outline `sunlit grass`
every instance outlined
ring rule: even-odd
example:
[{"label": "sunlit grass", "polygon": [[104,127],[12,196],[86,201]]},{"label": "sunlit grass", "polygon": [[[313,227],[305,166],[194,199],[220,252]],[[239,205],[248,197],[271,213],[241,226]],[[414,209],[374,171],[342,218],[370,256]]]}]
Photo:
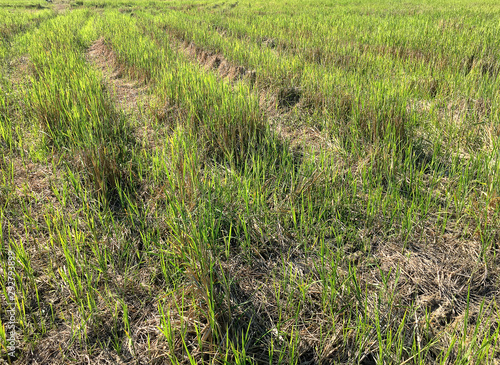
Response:
[{"label": "sunlit grass", "polygon": [[[173,364],[452,363],[497,364],[500,355],[498,302],[500,181],[499,144],[499,7],[493,3],[442,2],[438,3],[340,2],[149,2],[74,0],[66,12],[51,11],[56,5],[25,1],[11,8],[1,2],[0,85],[0,219],[2,295],[0,346],[5,360],[9,333],[7,324],[7,250],[16,254],[16,322],[19,334],[16,353],[17,363],[76,363],[101,359]],[[122,109],[124,87],[143,93],[129,110]],[[109,68],[98,68],[87,53],[98,41],[101,48],[97,55]],[[230,77],[223,67],[253,72],[254,78]]]}]

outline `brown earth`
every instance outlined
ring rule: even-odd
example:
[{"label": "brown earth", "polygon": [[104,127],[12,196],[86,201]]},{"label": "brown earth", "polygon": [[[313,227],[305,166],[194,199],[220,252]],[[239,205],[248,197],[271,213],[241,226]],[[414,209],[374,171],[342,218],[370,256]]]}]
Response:
[{"label": "brown earth", "polygon": [[120,65],[116,54],[109,45],[106,44],[104,38],[100,38],[91,45],[86,54],[87,60],[98,68],[102,73],[109,88],[121,110],[128,114],[132,114],[138,111],[140,98],[144,93],[144,88],[139,87],[141,81],[127,79],[124,74],[124,67]]},{"label": "brown earth", "polygon": [[184,41],[180,46],[179,49],[190,57],[196,60],[207,69],[216,70],[221,78],[226,78],[233,82],[244,79],[248,80],[252,87],[255,83],[256,79],[256,72],[252,70],[247,70],[245,67],[231,64],[222,54],[209,52],[197,46],[191,42]]}]

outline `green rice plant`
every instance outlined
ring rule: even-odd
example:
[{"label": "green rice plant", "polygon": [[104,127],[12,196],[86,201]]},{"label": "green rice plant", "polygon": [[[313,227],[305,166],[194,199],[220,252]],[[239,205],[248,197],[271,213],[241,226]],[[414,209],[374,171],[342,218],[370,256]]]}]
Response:
[{"label": "green rice plant", "polygon": [[37,26],[45,20],[54,16],[53,12],[47,9],[42,10],[35,12],[28,12],[21,10],[16,10],[0,8],[0,37],[2,44],[9,44],[16,35],[29,29]]},{"label": "green rice plant", "polygon": [[11,110],[10,112],[11,107],[8,104],[9,100],[7,97],[8,93],[8,89],[1,88],[0,93],[0,137],[3,145],[11,149],[12,149],[14,142],[13,130],[12,125],[10,118]]},{"label": "green rice plant", "polygon": [[87,38],[93,30],[85,26],[80,34],[78,27],[92,22],[88,19],[89,11],[80,11],[77,19],[74,14],[55,19],[36,32],[30,45],[31,59],[33,63],[34,75],[31,89],[26,96],[32,106],[33,116],[39,120],[52,144],[60,148],[67,147],[72,148],[77,155],[75,165],[83,170],[94,192],[107,203],[118,200],[117,184],[121,184],[121,189],[126,189],[132,177],[130,153],[127,146],[133,140],[127,123],[115,108],[100,76],[85,60],[82,55],[82,43],[88,42]]},{"label": "green rice plant", "polygon": [[[202,145],[207,145],[207,154],[217,156],[230,156],[238,161],[243,161],[244,157],[253,144],[258,142],[259,135],[263,134],[263,121],[258,106],[256,95],[251,95],[249,90],[244,84],[232,91],[230,85],[219,84],[214,75],[204,73],[200,70],[193,69],[189,63],[175,61],[171,50],[166,45],[164,53],[159,53],[157,47],[154,42],[143,35],[138,30],[135,21],[121,15],[114,15],[121,21],[131,23],[127,29],[128,35],[123,32],[116,34],[110,34],[112,43],[120,58],[128,65],[129,69],[138,67],[147,72],[157,72],[162,69],[157,81],[159,91],[156,97],[177,104],[187,112],[186,120],[192,133],[199,135]],[[125,48],[120,40],[124,35],[128,39],[138,39],[137,48]],[[232,95],[231,99],[225,100],[228,94]],[[172,67],[166,68],[167,63]],[[143,61],[136,61],[140,57]]]}]

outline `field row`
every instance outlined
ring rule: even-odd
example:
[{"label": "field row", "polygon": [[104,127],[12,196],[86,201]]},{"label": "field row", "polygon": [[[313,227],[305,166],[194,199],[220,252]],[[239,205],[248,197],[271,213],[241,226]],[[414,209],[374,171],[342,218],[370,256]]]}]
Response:
[{"label": "field row", "polygon": [[[480,6],[451,8],[449,3],[386,7],[368,2],[362,6],[325,2],[232,3],[93,1],[71,2],[65,11],[0,8],[6,18],[0,50],[1,75],[0,92],[0,236],[3,242],[0,275],[6,278],[8,249],[16,254],[16,315],[19,337],[16,355],[20,363],[100,362],[261,364],[352,363],[497,363],[500,355],[498,310],[500,178],[499,131],[498,23]],[[7,347],[7,297],[2,296],[0,340],[3,356]],[[1,280],[2,292],[7,293],[7,280]]]}]

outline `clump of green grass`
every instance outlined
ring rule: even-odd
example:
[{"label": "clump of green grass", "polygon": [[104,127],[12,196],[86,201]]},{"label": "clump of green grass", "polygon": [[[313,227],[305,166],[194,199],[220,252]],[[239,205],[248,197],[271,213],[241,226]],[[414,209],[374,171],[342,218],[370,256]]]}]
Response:
[{"label": "clump of green grass", "polygon": [[13,144],[13,133],[11,121],[11,110],[12,108],[9,102],[8,94],[10,90],[7,85],[3,85],[3,86],[0,90],[0,121],[1,119],[0,128],[0,133],[1,143],[7,147],[12,148]]},{"label": "clump of green grass", "polygon": [[[119,202],[120,194],[123,190],[128,192],[133,191],[133,184],[134,178],[133,173],[132,162],[127,156],[127,152],[122,150],[117,151],[113,144],[109,144],[108,147],[102,145],[87,149],[79,153],[79,157],[80,161],[76,162],[77,166],[81,163],[81,171],[88,181],[89,185],[93,187],[94,193],[106,204]],[[126,200],[122,202],[126,206]]]},{"label": "clump of green grass", "polygon": [[86,24],[92,24],[88,11],[78,11],[79,15],[71,14],[65,17],[60,17],[45,25],[35,34],[30,47],[33,74],[31,90],[27,93],[27,100],[32,108],[32,114],[41,124],[49,143],[60,149],[69,148],[75,155],[74,166],[83,171],[86,180],[94,193],[105,202],[119,201],[118,189],[122,189],[130,191],[129,187],[133,179],[133,172],[129,148],[134,142],[129,124],[116,108],[103,82],[102,78],[85,59],[82,54],[88,35],[84,33],[74,34],[78,23],[85,33]]}]

